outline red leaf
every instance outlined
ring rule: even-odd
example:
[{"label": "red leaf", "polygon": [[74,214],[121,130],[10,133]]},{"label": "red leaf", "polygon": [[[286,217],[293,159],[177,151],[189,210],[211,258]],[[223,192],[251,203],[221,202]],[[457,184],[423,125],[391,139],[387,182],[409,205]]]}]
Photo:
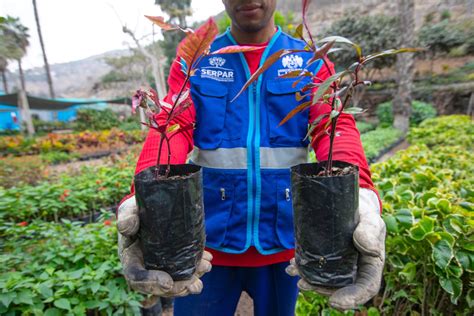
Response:
[{"label": "red leaf", "polygon": [[332,47],[334,45],[335,41],[331,41],[326,43],[320,48],[317,49],[312,57],[307,63],[308,66],[312,64],[314,62],[326,56],[328,52]]},{"label": "red leaf", "polygon": [[207,22],[200,27],[193,33],[189,33],[180,43],[177,50],[177,55],[183,58],[188,68],[188,71],[191,71],[195,62],[208,50],[211,44],[218,33],[218,29],[217,26],[212,18],[209,18]]},{"label": "red leaf", "polygon": [[265,46],[247,46],[235,45],[231,45],[219,49],[210,53],[210,55],[221,54],[236,53],[253,51],[265,49]]},{"label": "red leaf", "polygon": [[297,70],[291,71],[285,74],[278,77],[279,78],[293,78],[302,76],[306,77],[310,77],[314,75],[313,74],[305,69],[306,70],[300,71],[302,70]]},{"label": "red leaf", "polygon": [[285,123],[294,116],[298,113],[304,110],[312,105],[312,101],[308,101],[303,103],[302,103],[289,112],[285,118],[279,123],[279,126],[283,125]]},{"label": "red leaf", "polygon": [[290,50],[285,49],[281,49],[273,54],[269,57],[267,59],[264,64],[255,71],[255,72],[249,79],[242,88],[237,94],[231,101],[232,102],[236,100],[241,93],[247,89],[249,85],[253,82],[266,70],[277,61],[282,57],[289,54],[297,52],[307,52],[304,50],[298,50],[294,49]]},{"label": "red leaf", "polygon": [[179,27],[175,25],[170,24],[166,22],[165,23],[164,17],[158,16],[149,16],[145,15],[146,19],[147,18],[155,24],[157,25],[161,28],[166,31],[179,29]]}]

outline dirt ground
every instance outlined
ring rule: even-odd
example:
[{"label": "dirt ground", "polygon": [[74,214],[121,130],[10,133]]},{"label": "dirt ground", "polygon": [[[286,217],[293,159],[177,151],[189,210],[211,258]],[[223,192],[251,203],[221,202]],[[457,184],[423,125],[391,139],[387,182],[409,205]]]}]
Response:
[{"label": "dirt ground", "polygon": [[376,162],[382,162],[387,160],[391,157],[397,152],[404,149],[408,148],[409,144],[405,139],[403,142],[393,148],[388,152],[379,158]]}]

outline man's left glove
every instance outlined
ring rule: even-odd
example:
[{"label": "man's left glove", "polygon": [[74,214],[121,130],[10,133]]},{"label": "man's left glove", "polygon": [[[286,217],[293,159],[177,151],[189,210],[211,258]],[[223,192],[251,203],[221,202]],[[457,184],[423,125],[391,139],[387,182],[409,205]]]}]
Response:
[{"label": "man's left glove", "polygon": [[[299,279],[298,286],[301,290],[307,291],[311,290],[323,295],[329,296],[329,304],[333,307],[340,310],[356,309],[360,305],[364,304],[378,293],[381,283],[385,258],[385,241],[386,229],[385,224],[380,215],[380,208],[377,195],[371,190],[360,188],[359,193],[359,220],[353,235],[353,241],[355,246],[359,252],[358,269],[356,279],[354,284],[339,289],[319,287],[311,285],[303,279]],[[299,275],[294,259],[292,259],[286,271],[289,275],[294,276]]]}]

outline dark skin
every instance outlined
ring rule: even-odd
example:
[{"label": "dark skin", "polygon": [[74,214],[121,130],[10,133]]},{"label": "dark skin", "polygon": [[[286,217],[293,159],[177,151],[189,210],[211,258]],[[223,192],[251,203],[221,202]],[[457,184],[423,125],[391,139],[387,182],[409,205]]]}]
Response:
[{"label": "dark skin", "polygon": [[222,0],[227,13],[232,21],[231,26],[231,32],[237,42],[241,44],[258,44],[268,42],[275,32],[275,26],[273,16],[276,5],[276,0]]}]

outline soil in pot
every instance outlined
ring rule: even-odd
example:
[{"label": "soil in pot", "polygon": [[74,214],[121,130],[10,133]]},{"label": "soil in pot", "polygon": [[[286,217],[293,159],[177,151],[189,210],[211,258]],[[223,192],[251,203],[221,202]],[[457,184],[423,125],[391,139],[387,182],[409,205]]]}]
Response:
[{"label": "soil in pot", "polygon": [[139,233],[144,257],[145,268],[152,270],[161,270],[169,273],[174,280],[185,280],[191,278],[202,256],[205,240],[203,199],[202,186],[202,174],[201,167],[189,164],[170,165],[170,171],[167,177],[157,176],[157,170],[160,166],[150,167],[137,174],[134,179],[137,204],[139,209],[140,225]]},{"label": "soil in pot", "polygon": [[295,258],[300,275],[309,283],[316,286],[335,287],[342,287],[353,283],[356,277],[358,253],[353,244],[352,237],[356,224],[358,208],[358,167],[344,162],[333,161],[333,175],[329,177],[325,176],[324,169],[326,165],[326,161],[318,163],[301,164],[291,168],[291,174],[294,218],[295,238],[296,245]]}]

